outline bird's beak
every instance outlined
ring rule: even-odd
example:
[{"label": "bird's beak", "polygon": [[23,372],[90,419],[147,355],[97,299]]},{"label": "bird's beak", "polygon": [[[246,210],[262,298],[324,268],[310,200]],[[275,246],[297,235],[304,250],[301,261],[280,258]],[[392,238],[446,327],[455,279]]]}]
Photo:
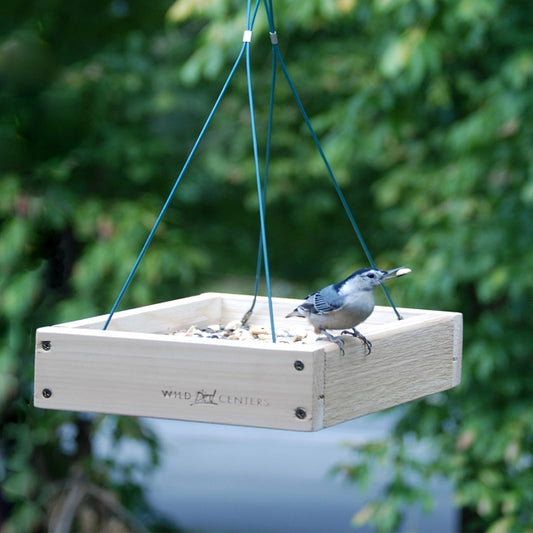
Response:
[{"label": "bird's beak", "polygon": [[394,269],[386,271],[385,275],[382,279],[382,281],[384,281],[392,279],[411,273],[411,269],[410,269],[406,267],[399,267]]}]

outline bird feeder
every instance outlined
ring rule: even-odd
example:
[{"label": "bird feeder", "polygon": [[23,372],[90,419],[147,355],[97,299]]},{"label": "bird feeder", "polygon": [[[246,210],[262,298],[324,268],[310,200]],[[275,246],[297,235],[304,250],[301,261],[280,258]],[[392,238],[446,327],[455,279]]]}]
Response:
[{"label": "bird feeder", "polygon": [[[165,418],[304,431],[313,431],[454,387],[460,382],[462,343],[462,317],[460,313],[413,309],[400,309],[403,320],[397,320],[389,307],[376,307],[370,318],[358,328],[373,342],[370,356],[361,340],[346,336],[344,356],[336,344],[326,341],[274,343],[269,340],[235,340],[176,335],[176,331],[227,323],[241,318],[250,301],[250,296],[215,293],[205,294],[119,312],[106,331],[102,330],[106,315],[38,329],[36,337],[34,405],[43,408]],[[297,320],[283,318],[300,300],[272,298],[278,328],[313,329]],[[253,324],[269,329],[268,299],[259,296],[253,316]]]},{"label": "bird feeder", "polygon": [[[357,329],[374,344],[370,355],[359,339],[345,337],[344,355],[337,344],[314,339],[310,342],[286,342],[259,339],[235,340],[174,334],[180,330],[188,331],[191,327],[206,328],[213,324],[226,324],[252,314],[254,325],[275,332],[276,328],[313,330],[296,319],[283,318],[301,301],[271,297],[265,225],[267,175],[260,176],[249,60],[246,62],[256,179],[261,230],[255,293],[250,309],[251,296],[210,293],[119,312],[115,311],[191,161],[242,57],[249,57],[253,23],[261,0],[256,0],[254,12],[248,0],[247,24],[240,53],[171,191],[111,312],[107,315],[37,329],[36,337],[34,405],[43,408],[177,419],[306,431],[313,431],[454,387],[460,382],[462,343],[462,317],[461,313],[393,308],[375,307],[373,314]],[[282,60],[270,2],[265,2],[273,53],[272,91],[266,147],[270,147],[275,72],[276,64],[280,65],[345,211],[371,264],[372,259]],[[262,260],[268,298],[256,296]]]}]

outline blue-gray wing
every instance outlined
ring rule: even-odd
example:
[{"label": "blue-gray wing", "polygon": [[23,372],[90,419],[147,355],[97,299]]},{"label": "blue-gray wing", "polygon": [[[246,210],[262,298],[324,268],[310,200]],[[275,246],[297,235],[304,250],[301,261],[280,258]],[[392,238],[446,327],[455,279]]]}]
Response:
[{"label": "blue-gray wing", "polygon": [[340,309],[343,303],[342,299],[332,285],[323,289],[308,296],[303,306],[313,313],[318,314],[325,314]]}]

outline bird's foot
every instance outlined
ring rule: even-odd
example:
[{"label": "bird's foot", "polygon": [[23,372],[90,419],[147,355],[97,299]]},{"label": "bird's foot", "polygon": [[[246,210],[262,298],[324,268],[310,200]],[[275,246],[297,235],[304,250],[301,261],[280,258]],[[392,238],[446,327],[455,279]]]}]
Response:
[{"label": "bird's foot", "polygon": [[326,339],[324,339],[324,337],[318,337],[317,340],[328,340],[337,344],[339,347],[341,354],[341,355],[345,355],[344,345],[344,341],[341,337],[337,337],[333,335],[324,329],[321,329],[320,332],[324,334]]},{"label": "bird's foot", "polygon": [[372,348],[372,343],[363,335],[357,330],[353,327],[352,330],[344,330],[340,333],[342,334],[348,334],[358,338],[362,340],[368,350],[367,356],[368,355],[370,355]]}]

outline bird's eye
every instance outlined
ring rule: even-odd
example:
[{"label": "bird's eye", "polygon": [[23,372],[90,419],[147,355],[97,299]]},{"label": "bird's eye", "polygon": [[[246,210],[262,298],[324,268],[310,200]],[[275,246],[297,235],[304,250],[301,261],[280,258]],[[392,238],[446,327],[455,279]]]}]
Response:
[{"label": "bird's eye", "polygon": [[376,277],[375,276],[375,274],[371,273],[370,272],[367,276],[367,277],[372,278]]}]

